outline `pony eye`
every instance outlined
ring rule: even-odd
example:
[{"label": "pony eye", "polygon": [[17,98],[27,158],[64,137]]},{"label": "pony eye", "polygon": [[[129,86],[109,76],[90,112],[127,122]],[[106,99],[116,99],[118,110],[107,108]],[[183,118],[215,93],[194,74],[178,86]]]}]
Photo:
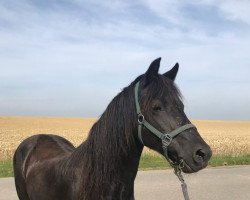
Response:
[{"label": "pony eye", "polygon": [[153,109],[155,111],[161,111],[163,109],[159,106],[154,106]]}]

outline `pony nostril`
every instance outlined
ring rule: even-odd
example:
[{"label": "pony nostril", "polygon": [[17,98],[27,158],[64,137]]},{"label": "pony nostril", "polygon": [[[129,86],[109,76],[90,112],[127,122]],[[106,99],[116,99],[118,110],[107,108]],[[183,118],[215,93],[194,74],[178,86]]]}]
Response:
[{"label": "pony nostril", "polygon": [[206,154],[202,149],[198,149],[200,150],[197,150],[194,157],[195,161],[199,162],[203,162],[206,158]]},{"label": "pony nostril", "polygon": [[206,155],[202,149],[199,149],[196,153],[196,155],[202,157],[203,159]]}]

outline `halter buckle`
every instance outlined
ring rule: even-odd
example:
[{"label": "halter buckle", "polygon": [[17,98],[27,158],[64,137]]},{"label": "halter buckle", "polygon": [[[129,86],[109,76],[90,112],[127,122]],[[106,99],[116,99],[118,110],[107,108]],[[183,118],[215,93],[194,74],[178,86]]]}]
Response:
[{"label": "halter buckle", "polygon": [[162,142],[163,148],[167,148],[170,144],[172,142],[172,138],[169,134],[165,134],[162,138]]},{"label": "halter buckle", "polygon": [[138,123],[141,124],[143,123],[144,119],[145,119],[143,114],[139,113],[138,116]]}]

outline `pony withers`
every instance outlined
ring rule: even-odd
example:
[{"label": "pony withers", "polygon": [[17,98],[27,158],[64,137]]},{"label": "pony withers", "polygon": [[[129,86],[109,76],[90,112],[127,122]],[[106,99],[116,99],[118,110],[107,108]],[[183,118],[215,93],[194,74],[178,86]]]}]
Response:
[{"label": "pony withers", "polygon": [[128,86],[123,89],[110,103],[104,112],[91,129],[87,138],[81,145],[76,148],[67,140],[59,136],[48,134],[41,134],[32,136],[24,140],[18,147],[14,155],[14,169],[15,183],[18,196],[20,200],[91,200],[112,199],[130,200],[134,199],[134,182],[138,169],[140,157],[144,146],[146,146],[165,156],[172,166],[181,166],[181,170],[185,173],[191,173],[196,172],[206,167],[212,154],[211,149],[201,137],[196,129],[191,123],[185,114],[180,92],[174,82],[179,67],[177,63],[170,71],[163,74],[159,74],[160,58],[153,61],[146,72],[138,77]]}]

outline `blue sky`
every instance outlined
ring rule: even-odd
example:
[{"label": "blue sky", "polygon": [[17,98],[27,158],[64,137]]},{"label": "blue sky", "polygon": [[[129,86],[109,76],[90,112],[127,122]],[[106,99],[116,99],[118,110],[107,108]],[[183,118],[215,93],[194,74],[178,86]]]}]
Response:
[{"label": "blue sky", "polygon": [[112,98],[135,78],[146,71],[151,61],[158,57],[162,57],[160,72],[162,73],[170,69],[177,61],[181,65],[176,81],[183,94],[186,113],[192,119],[250,120],[250,114],[250,61],[249,57],[250,43],[250,1],[214,0],[200,0],[180,1],[161,0],[127,1],[110,0],[104,1],[56,0],[22,0],[14,1],[0,0],[0,115],[58,116],[93,117],[100,116]]}]

